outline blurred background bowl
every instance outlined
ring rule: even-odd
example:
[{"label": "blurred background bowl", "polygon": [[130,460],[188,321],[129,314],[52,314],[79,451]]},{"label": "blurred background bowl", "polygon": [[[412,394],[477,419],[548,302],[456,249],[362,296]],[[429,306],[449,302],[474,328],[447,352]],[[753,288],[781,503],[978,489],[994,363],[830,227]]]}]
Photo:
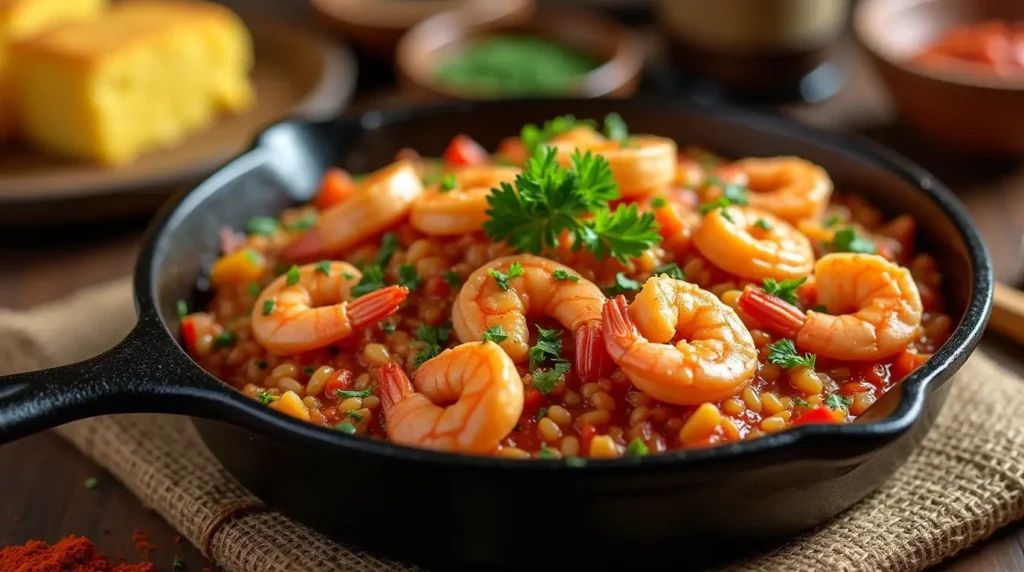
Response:
[{"label": "blurred background bowl", "polygon": [[955,26],[981,22],[989,19],[1024,20],[1024,0],[861,0],[854,13],[854,30],[887,88],[895,106],[906,123],[921,133],[949,147],[980,154],[1005,155],[1024,155],[1024,78],[1009,78],[962,72],[955,69],[938,70],[919,67],[910,60],[940,38],[946,31]]},{"label": "blurred background bowl", "polygon": [[645,48],[637,34],[622,24],[591,11],[553,7],[536,8],[528,17],[486,21],[473,17],[471,11],[453,11],[434,16],[411,29],[399,42],[396,55],[396,69],[399,81],[409,95],[418,99],[441,99],[499,97],[511,95],[481,88],[455,87],[438,80],[439,66],[485,40],[500,37],[535,37],[591,58],[598,64],[556,93],[516,93],[520,97],[555,95],[584,98],[607,97],[627,97],[634,94],[639,86],[644,66]]}]

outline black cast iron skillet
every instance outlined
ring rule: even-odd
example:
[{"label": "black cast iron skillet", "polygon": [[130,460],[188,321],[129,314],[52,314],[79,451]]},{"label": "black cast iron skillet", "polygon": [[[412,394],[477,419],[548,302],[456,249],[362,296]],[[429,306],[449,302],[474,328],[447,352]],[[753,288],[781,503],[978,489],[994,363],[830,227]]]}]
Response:
[{"label": "black cast iron skillet", "polygon": [[[284,122],[266,129],[250,151],[236,158],[197,187],[173,199],[153,221],[133,280],[139,325],[113,350],[80,363],[0,380],[0,442],[7,442],[78,418],[128,412],[160,412],[189,415],[211,451],[237,479],[273,507],[337,538],[422,562],[537,568],[565,557],[604,564],[666,558],[684,568],[701,554],[736,555],[746,548],[776,541],[821,523],[866,496],[903,463],[931,425],[947,397],[950,379],[976,347],[990,312],[993,273],[986,249],[960,203],[931,175],[886,150],[777,119],[741,111],[691,107],[666,101],[538,100],[533,101],[477,102],[366,114],[322,123]],[[311,198],[326,167],[337,164],[358,172],[382,167],[404,146],[437,155],[454,134],[466,132],[489,148],[524,125],[567,113],[598,119],[618,110],[633,132],[666,135],[684,144],[702,144],[730,156],[795,154],[825,166],[842,190],[858,192],[891,215],[910,212],[919,223],[920,247],[937,255],[956,331],[938,353],[854,424],[806,426],[747,442],[710,449],[614,461],[592,461],[579,469],[557,461],[530,462],[444,454],[398,447],[301,423],[260,405],[206,374],[179,347],[175,301],[187,298],[195,308],[204,301],[204,273],[218,253],[218,231],[224,224],[239,228],[252,216],[277,214],[282,208]]]}]

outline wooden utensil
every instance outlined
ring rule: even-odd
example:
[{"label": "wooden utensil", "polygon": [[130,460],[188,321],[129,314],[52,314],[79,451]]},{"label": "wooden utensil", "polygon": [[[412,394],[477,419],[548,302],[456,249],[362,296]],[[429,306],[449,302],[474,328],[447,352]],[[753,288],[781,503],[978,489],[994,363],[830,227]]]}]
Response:
[{"label": "wooden utensil", "polygon": [[991,329],[1016,341],[1024,343],[1024,292],[1002,283],[996,282],[994,288],[993,308],[988,325]]}]

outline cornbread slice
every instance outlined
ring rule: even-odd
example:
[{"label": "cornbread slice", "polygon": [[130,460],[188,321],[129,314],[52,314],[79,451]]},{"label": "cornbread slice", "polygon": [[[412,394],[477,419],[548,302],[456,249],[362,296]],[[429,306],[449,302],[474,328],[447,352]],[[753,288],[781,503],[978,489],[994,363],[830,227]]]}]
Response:
[{"label": "cornbread slice", "polygon": [[75,157],[113,165],[129,163],[142,153],[178,143],[187,136],[212,124],[220,113],[242,112],[254,103],[254,92],[249,76],[253,63],[251,36],[239,18],[224,6],[203,2],[135,0],[117,4],[96,20],[62,26],[11,46],[11,60],[17,76],[17,95],[25,137],[37,146]]},{"label": "cornbread slice", "polygon": [[48,28],[60,24],[87,19],[96,16],[106,5],[106,0],[0,0],[0,142],[8,137],[15,128],[16,116],[13,101],[13,91],[6,64],[7,57],[6,52],[9,43],[27,38]]}]

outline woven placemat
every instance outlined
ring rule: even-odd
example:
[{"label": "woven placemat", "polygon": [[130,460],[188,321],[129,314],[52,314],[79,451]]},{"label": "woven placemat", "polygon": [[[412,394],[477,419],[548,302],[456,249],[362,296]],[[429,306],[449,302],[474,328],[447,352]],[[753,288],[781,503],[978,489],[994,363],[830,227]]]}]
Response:
[{"label": "woven placemat", "polygon": [[[822,526],[769,553],[722,568],[728,570],[771,571],[921,570],[970,546],[1024,515],[1024,383],[979,351],[958,374],[946,407],[921,447],[885,485],[862,502]],[[369,555],[337,543],[265,507],[219,466],[185,418],[156,415],[125,415],[83,420],[57,429],[62,436],[121,480],[142,502],[160,514],[227,572],[411,571],[409,566]],[[81,292],[64,300],[26,312],[0,311],[0,374],[31,370],[87,358],[116,343],[134,324],[134,311],[127,279]]]}]

